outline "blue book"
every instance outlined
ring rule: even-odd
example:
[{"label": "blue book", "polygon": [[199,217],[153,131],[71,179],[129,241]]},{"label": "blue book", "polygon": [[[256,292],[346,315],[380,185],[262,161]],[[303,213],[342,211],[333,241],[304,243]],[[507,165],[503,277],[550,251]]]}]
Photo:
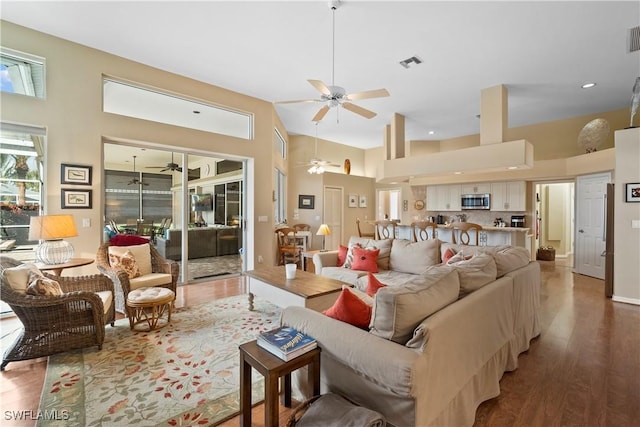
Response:
[{"label": "blue book", "polygon": [[312,337],[287,326],[282,326],[273,330],[261,333],[257,339],[257,344],[261,347],[282,359],[287,361],[299,356],[317,347],[317,341]]}]

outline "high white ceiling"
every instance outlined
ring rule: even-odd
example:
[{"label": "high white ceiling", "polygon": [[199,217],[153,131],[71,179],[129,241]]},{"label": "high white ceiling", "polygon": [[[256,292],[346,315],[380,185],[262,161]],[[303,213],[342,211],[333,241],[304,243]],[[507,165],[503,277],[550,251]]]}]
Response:
[{"label": "high white ceiling", "polygon": [[[628,29],[640,25],[640,1],[501,2],[367,1],[344,1],[336,12],[335,83],[351,93],[386,87],[392,95],[386,98],[360,100],[356,104],[379,113],[371,121],[344,110],[331,110],[319,127],[318,137],[362,148],[381,146],[383,130],[395,112],[406,116],[406,138],[413,140],[437,140],[479,133],[480,90],[503,83],[509,90],[509,127],[513,127],[629,107],[634,79],[640,75],[640,52],[627,53]],[[319,95],[306,79],[317,79],[332,84],[332,14],[327,1],[232,1],[53,2],[2,1],[2,19],[146,64],[269,101],[315,98]],[[316,134],[311,119],[322,104],[277,104],[277,110],[290,134]],[[417,54],[424,62],[405,69],[398,62]],[[595,89],[580,89],[585,82],[597,82]]]}]

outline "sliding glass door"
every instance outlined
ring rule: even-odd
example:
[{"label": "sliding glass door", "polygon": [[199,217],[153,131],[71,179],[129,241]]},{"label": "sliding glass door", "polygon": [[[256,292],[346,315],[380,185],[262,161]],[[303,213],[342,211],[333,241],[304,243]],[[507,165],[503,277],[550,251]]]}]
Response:
[{"label": "sliding glass door", "polygon": [[163,257],[181,262],[181,283],[240,273],[242,264],[240,250],[243,246],[243,210],[244,162],[229,160],[211,156],[162,149],[105,142],[105,239],[117,232],[147,236]]}]

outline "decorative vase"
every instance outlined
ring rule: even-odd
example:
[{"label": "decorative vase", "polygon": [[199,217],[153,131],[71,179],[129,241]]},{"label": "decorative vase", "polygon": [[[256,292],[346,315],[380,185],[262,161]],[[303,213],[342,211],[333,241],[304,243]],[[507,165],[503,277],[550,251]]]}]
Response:
[{"label": "decorative vase", "polygon": [[349,159],[345,159],[344,164],[344,170],[345,174],[349,175],[351,170],[351,164]]}]

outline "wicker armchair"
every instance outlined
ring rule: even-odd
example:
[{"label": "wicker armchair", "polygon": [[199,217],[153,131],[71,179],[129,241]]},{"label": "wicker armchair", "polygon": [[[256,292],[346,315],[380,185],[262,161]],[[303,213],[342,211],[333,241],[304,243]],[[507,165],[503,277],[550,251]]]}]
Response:
[{"label": "wicker armchair", "polygon": [[[113,327],[115,318],[114,304],[112,302],[105,315],[103,301],[95,292],[108,291],[114,294],[114,286],[112,281],[104,275],[97,275],[73,277],[61,277],[42,272],[46,277],[56,280],[64,293],[59,296],[34,296],[15,290],[7,281],[4,274],[0,274],[0,298],[9,305],[23,324],[23,328],[13,345],[5,351],[0,370],[4,370],[9,362],[36,358],[81,348],[96,346],[101,349],[105,336],[105,324],[110,323]],[[16,267],[23,263],[10,257],[0,256],[0,269]]]},{"label": "wicker armchair", "polygon": [[[136,281],[136,279],[130,279],[128,275],[124,270],[113,268],[110,263],[109,258],[109,249],[110,243],[106,242],[100,246],[96,255],[96,265],[99,271],[111,278],[114,284],[115,290],[115,308],[118,312],[129,315],[125,304],[126,298],[130,291],[136,288],[135,283],[133,287],[131,281]],[[152,274],[167,274],[171,276],[163,283],[155,283],[151,285],[144,286],[156,286],[169,289],[176,293],[177,283],[179,275],[179,265],[176,261],[164,259],[153,246],[149,245],[151,260],[151,266]]]}]

